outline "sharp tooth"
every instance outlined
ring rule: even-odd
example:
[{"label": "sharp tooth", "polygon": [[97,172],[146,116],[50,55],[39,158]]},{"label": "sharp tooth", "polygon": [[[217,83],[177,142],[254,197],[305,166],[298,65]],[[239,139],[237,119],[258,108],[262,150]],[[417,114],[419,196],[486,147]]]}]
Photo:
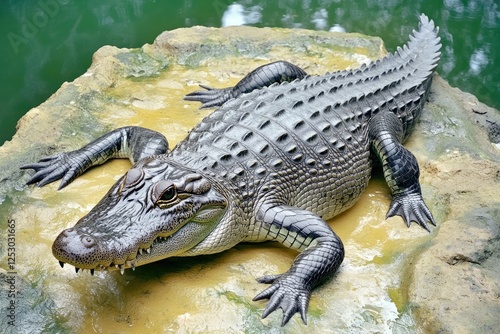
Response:
[{"label": "sharp tooth", "polygon": [[146,251],[149,255],[150,253],[151,248],[147,248]]},{"label": "sharp tooth", "polygon": [[117,264],[115,264],[115,268],[120,269],[120,266]]},{"label": "sharp tooth", "polygon": [[61,267],[62,268],[63,268],[65,263],[61,261],[59,261],[59,263]]},{"label": "sharp tooth", "polygon": [[75,272],[78,273],[80,269],[81,268],[75,267]]},{"label": "sharp tooth", "polygon": [[122,276],[125,271],[125,265],[121,264],[116,267],[119,269],[120,269],[120,274],[121,272]]},{"label": "sharp tooth", "polygon": [[90,272],[93,277],[94,274],[94,270],[96,269],[90,269]]},{"label": "sharp tooth", "polygon": [[142,250],[143,249],[139,248],[138,253],[142,255]]}]

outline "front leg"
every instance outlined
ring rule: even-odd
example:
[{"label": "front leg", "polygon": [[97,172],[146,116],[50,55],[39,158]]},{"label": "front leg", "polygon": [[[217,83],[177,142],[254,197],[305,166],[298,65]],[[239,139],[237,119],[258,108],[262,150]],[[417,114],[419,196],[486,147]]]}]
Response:
[{"label": "front leg", "polygon": [[270,298],[262,316],[264,318],[280,307],[283,312],[282,326],[286,324],[295,313],[300,313],[303,322],[307,324],[306,313],[312,289],[329,277],[337,270],[344,258],[344,248],[340,238],[336,235],[325,221],[311,212],[288,206],[281,206],[263,205],[256,216],[257,220],[262,222],[259,233],[261,238],[278,241],[288,247],[302,251],[295,259],[290,269],[285,274],[260,277],[257,282],[270,284],[272,285],[255,297],[253,301]]},{"label": "front leg", "polygon": [[377,115],[370,121],[369,128],[369,132],[372,148],[382,164],[385,178],[393,197],[387,217],[398,215],[403,218],[409,228],[411,221],[414,221],[428,231],[430,231],[427,221],[436,226],[433,216],[427,207],[422,197],[419,181],[419,168],[418,163],[414,155],[404,147],[401,143],[403,139],[403,126],[401,121],[393,112],[386,112]]},{"label": "front leg", "polygon": [[206,108],[219,107],[229,100],[245,93],[249,93],[256,89],[260,89],[271,85],[275,83],[281,83],[287,81],[291,81],[304,78],[307,74],[304,70],[297,66],[285,61],[278,61],[258,67],[247,75],[233,87],[219,89],[215,89],[204,85],[199,85],[206,90],[196,91],[186,95],[184,99],[190,101],[197,101],[202,102],[200,109]]},{"label": "front leg", "polygon": [[144,158],[152,155],[161,154],[168,152],[168,143],[163,135],[155,131],[139,127],[130,126],[117,129],[104,135],[81,148],[77,150],[62,153],[41,159],[38,163],[34,163],[21,166],[21,169],[33,169],[37,172],[28,180],[27,185],[36,183],[40,187],[62,178],[59,188],[60,190],[67,185],[90,167],[102,164],[112,158],[129,158],[132,164]]}]

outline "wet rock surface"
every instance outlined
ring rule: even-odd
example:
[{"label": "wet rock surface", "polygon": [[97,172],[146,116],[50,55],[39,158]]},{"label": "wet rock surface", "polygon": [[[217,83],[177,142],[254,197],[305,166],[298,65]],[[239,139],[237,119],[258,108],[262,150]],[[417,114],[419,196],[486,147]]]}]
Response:
[{"label": "wet rock surface", "polygon": [[[378,170],[360,201],[351,209],[330,222],[346,246],[346,260],[334,278],[313,292],[306,327],[297,316],[283,329],[279,312],[260,320],[265,302],[253,302],[252,298],[265,287],[255,282],[255,277],[287,271],[296,253],[273,243],[240,245],[222,254],[183,259],[170,259],[124,272],[104,272],[77,274],[67,265],[62,270],[51,252],[51,244],[61,230],[71,226],[94,206],[110,187],[130,166],[127,161],[114,161],[87,172],[62,191],[57,191],[58,182],[42,188],[23,186],[31,173],[19,170],[19,166],[47,155],[78,148],[107,131],[124,125],[138,125],[162,132],[173,146],[185,137],[189,129],[211,111],[200,111],[197,104],[182,101],[182,97],[202,84],[218,87],[231,86],[255,67],[281,58],[303,67],[310,75],[356,67],[384,55],[382,40],[359,35],[298,30],[240,27],[219,29],[197,27],[162,33],[153,44],[137,49],[123,49],[107,46],[98,50],[88,71],[73,82],[65,84],[43,104],[33,109],[19,122],[17,134],[0,148],[0,229],[3,237],[9,234],[9,222],[15,226],[15,260],[13,269],[9,267],[8,244],[1,244],[2,305],[0,331],[4,333],[55,332],[169,332],[334,333],[491,332],[500,327],[500,156],[499,138],[500,113],[480,103],[472,96],[453,88],[437,76],[420,122],[406,145],[420,162],[423,194],[438,223],[430,234],[413,224],[408,230],[400,218],[384,219],[391,197]],[[10,326],[4,314],[4,302],[16,302],[16,327]],[[11,286],[6,280],[15,277],[15,298],[6,298]]]}]

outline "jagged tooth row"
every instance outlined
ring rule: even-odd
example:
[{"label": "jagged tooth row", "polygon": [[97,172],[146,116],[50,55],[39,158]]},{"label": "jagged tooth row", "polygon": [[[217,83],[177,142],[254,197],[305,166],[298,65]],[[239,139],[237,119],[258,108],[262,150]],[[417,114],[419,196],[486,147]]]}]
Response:
[{"label": "jagged tooth row", "polygon": [[142,255],[145,250],[147,254],[150,254],[152,246],[156,243],[160,241],[168,240],[167,239],[171,237],[169,236],[165,237],[161,237],[161,236],[155,239],[150,247],[146,248],[139,248],[137,252],[138,255]]},{"label": "jagged tooth row", "polygon": [[[135,270],[136,266],[136,259],[132,259],[134,260],[127,260],[124,264],[118,265],[120,264],[114,264],[115,268],[119,270],[122,275],[124,274],[125,267],[128,267],[133,269],[131,270]],[[151,245],[150,247],[145,249],[139,248],[137,252],[137,253],[142,255],[144,250],[145,250],[147,254],[150,254],[151,250]],[[170,237],[157,237],[153,243],[158,240],[166,240]],[[84,272],[84,269],[79,268],[75,266],[75,272],[78,273],[81,269],[81,272]],[[106,266],[99,265],[100,270],[108,270],[109,267],[104,267]],[[93,269],[88,269],[93,276],[96,268],[91,268]],[[59,261],[60,266],[63,268],[65,263],[63,261]]]},{"label": "jagged tooth row", "polygon": [[119,270],[122,275],[124,274],[125,266],[123,264],[119,265],[120,264],[115,264],[115,268]]},{"label": "jagged tooth row", "polygon": [[[78,273],[79,273],[80,269],[82,273],[86,270],[81,268],[75,267],[75,272]],[[93,276],[95,271],[95,268],[91,268],[93,269],[87,269],[89,270],[91,275]]]},{"label": "jagged tooth row", "polygon": [[[78,273],[81,271],[81,273],[82,273],[86,270],[81,268],[75,267],[75,272]],[[87,269],[89,270],[91,275],[93,276],[94,274],[95,268],[91,268],[93,269]]]},{"label": "jagged tooth row", "polygon": [[142,255],[144,251],[149,254],[150,254],[151,247],[145,249],[139,248],[137,252],[138,255]]},{"label": "jagged tooth row", "polygon": [[[134,260],[127,260],[125,264],[120,265],[116,264],[114,266],[118,269],[119,269],[123,276],[124,272],[126,266],[132,268],[134,271],[136,267],[136,259],[132,259]],[[78,267],[75,267],[75,271],[77,274],[81,271],[82,273],[86,270]],[[105,269],[106,271],[110,268],[102,265],[98,265],[99,269],[104,271]],[[97,267],[95,268],[89,269],[91,275],[93,276]],[[59,261],[60,266],[63,268],[65,263],[63,261]]]}]

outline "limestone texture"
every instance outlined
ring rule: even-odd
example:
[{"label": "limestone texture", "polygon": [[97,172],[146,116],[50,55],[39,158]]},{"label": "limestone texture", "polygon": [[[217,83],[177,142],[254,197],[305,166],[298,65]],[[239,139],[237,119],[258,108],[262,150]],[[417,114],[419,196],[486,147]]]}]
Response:
[{"label": "limestone texture", "polygon": [[[128,125],[138,125],[162,132],[173,146],[185,137],[191,128],[211,111],[198,110],[199,104],[183,101],[182,97],[202,84],[217,87],[231,86],[257,66],[280,59],[297,64],[313,75],[356,67],[383,56],[385,52],[381,39],[353,34],[250,27],[209,28],[195,27],[162,33],[154,42],[139,49],[120,49],[106,45],[95,53],[91,67],[73,82],[65,83],[46,102],[31,110],[19,121],[16,136],[0,148],[0,258],[1,292],[0,333],[88,333],[159,333],[491,333],[500,329],[500,120],[500,112],[486,106],[470,95],[450,86],[437,75],[420,121],[406,145],[416,156],[420,164],[423,194],[439,225],[429,233],[414,224],[408,229],[400,218],[384,219],[391,198],[380,171],[375,169],[373,179],[357,205],[329,222],[346,245],[346,258],[338,273],[313,293],[308,314],[309,323],[306,327],[296,315],[286,327],[280,327],[281,315],[278,311],[264,320],[260,318],[266,302],[253,302],[252,298],[266,287],[254,281],[257,276],[285,272],[297,253],[274,243],[242,244],[220,254],[189,258],[173,258],[137,268],[122,275],[118,272],[77,273],[67,264],[62,270],[51,252],[51,244],[60,231],[73,225],[94,206],[110,187],[131,166],[127,160],[116,160],[90,170],[61,191],[57,191],[58,182],[41,188],[24,186],[32,172],[19,170],[19,166],[59,152],[76,149],[112,129]],[[9,324],[7,308],[13,300],[15,327]]]}]

